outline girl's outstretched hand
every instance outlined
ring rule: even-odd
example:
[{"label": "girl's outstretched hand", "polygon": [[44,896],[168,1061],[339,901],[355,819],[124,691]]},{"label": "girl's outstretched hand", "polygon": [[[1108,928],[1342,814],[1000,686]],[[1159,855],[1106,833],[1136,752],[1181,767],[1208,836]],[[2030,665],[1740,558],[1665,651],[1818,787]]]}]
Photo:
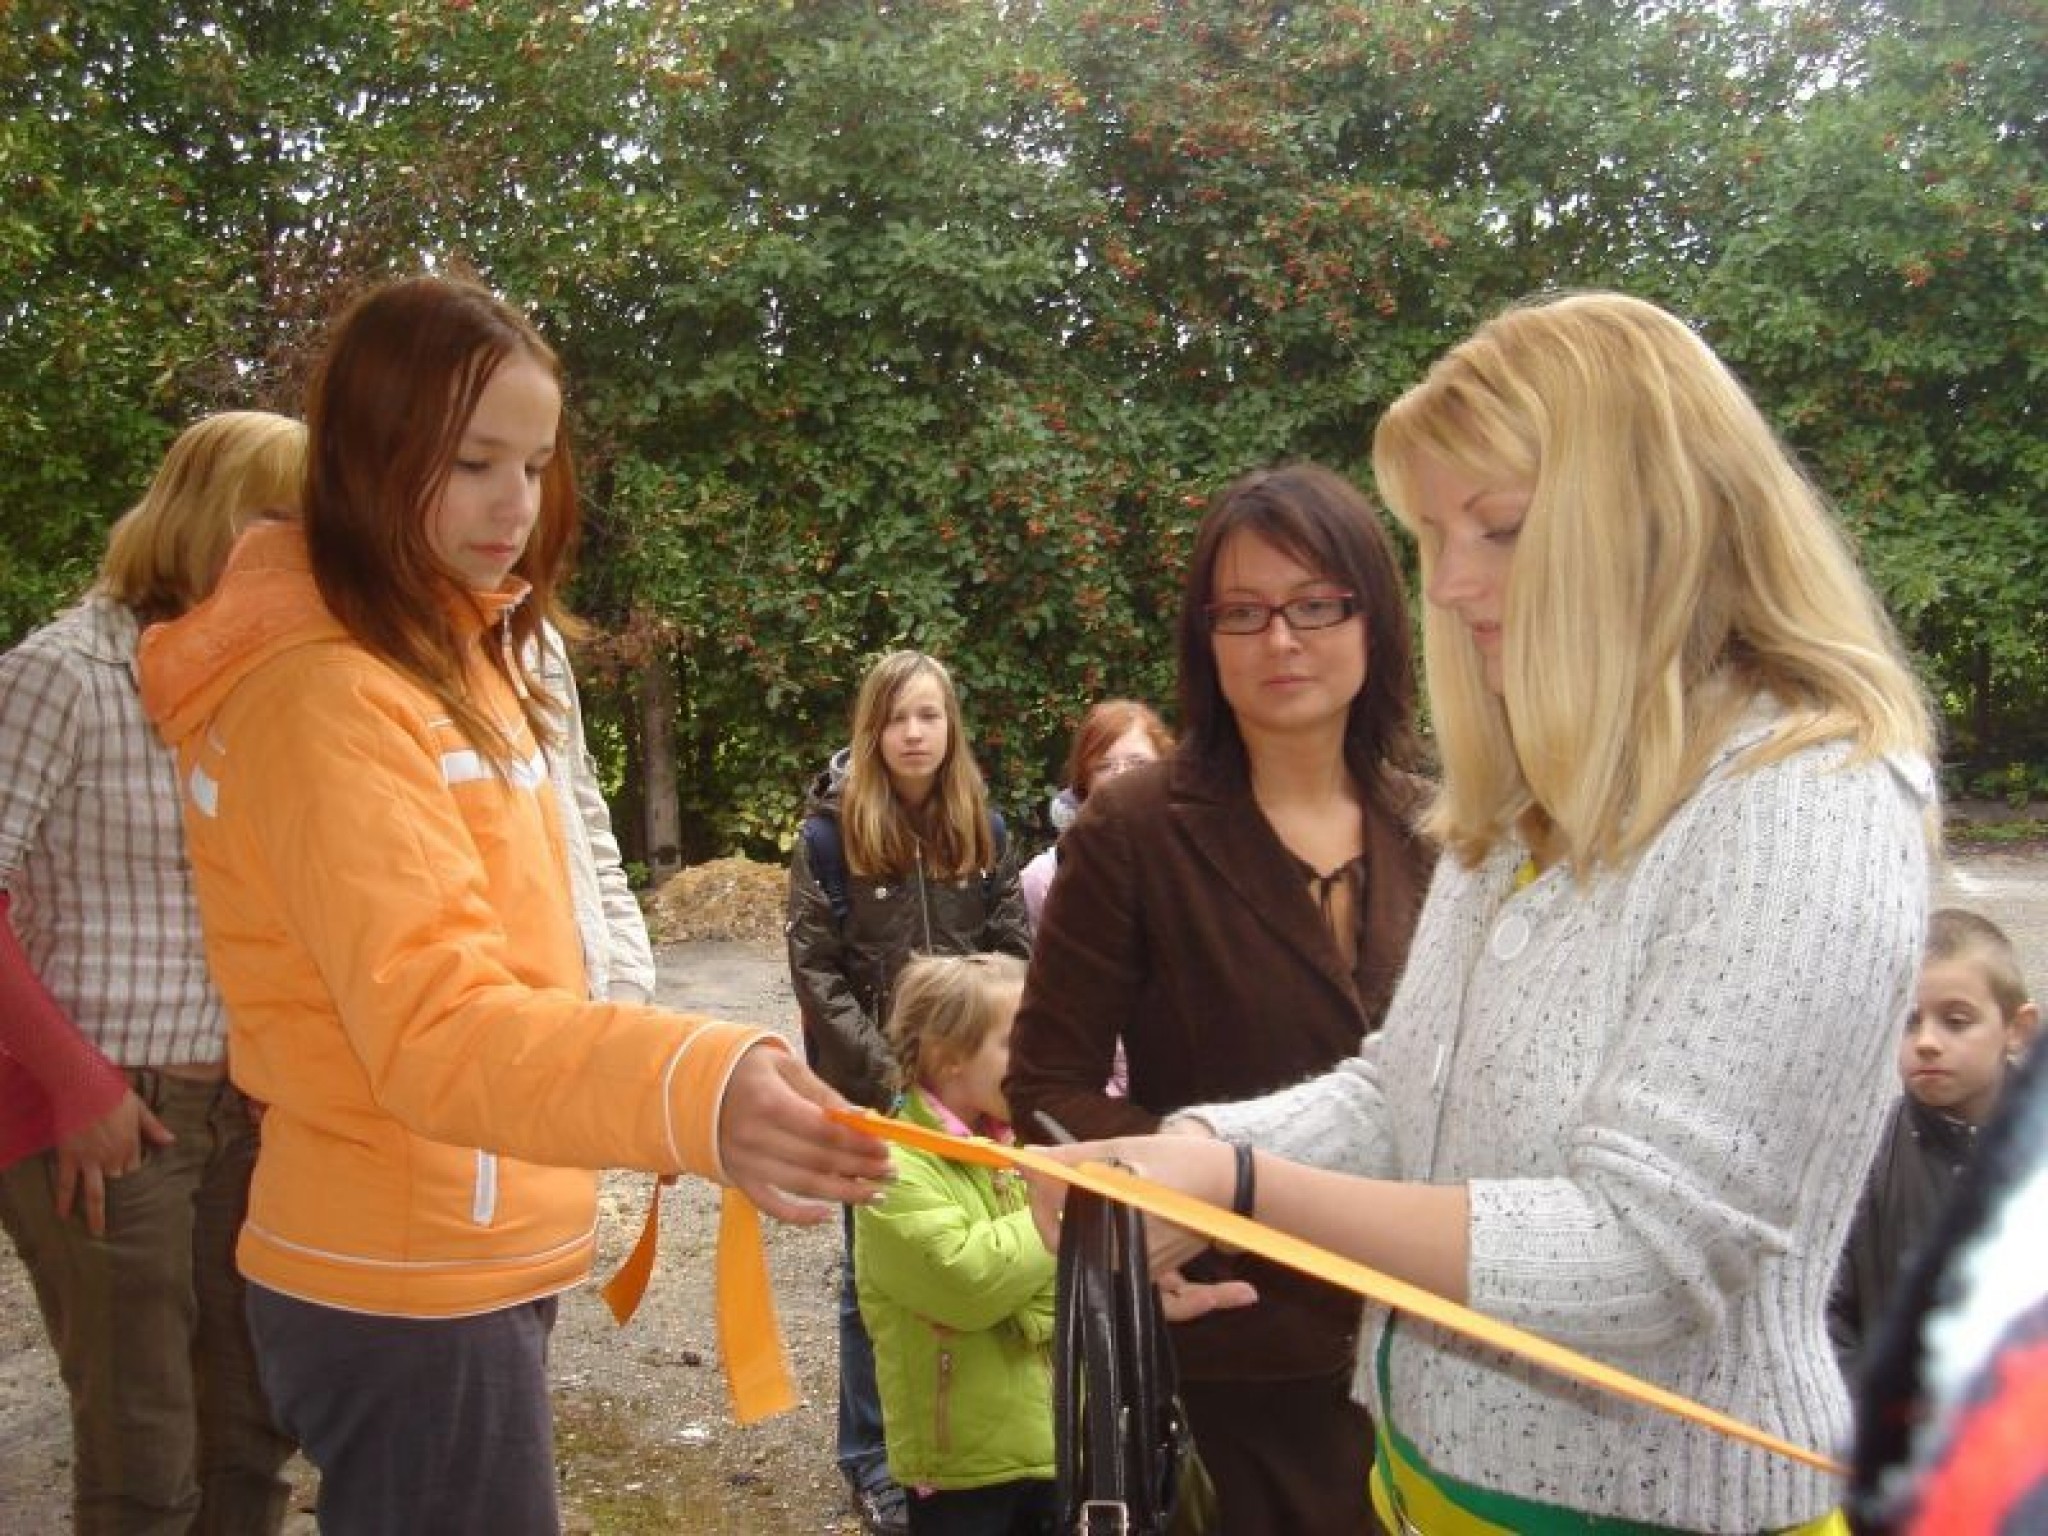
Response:
[{"label": "girl's outstretched hand", "polygon": [[876,1198],[892,1176],[893,1165],[884,1143],[836,1122],[824,1110],[844,1106],[844,1100],[788,1051],[764,1042],[742,1053],[720,1103],[718,1149],[727,1180],[773,1217],[806,1226],[826,1219],[837,1205],[866,1203]]}]

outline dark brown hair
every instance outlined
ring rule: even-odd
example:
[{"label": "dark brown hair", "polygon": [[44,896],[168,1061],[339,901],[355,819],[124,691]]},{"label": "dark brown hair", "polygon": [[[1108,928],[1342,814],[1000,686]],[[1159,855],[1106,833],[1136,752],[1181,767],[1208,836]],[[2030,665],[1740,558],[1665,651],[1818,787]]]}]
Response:
[{"label": "dark brown hair", "polygon": [[1245,751],[1233,712],[1222,692],[1205,608],[1213,601],[1214,571],[1224,542],[1238,531],[1254,534],[1354,594],[1361,606],[1367,661],[1365,684],[1351,704],[1344,737],[1345,764],[1354,781],[1370,796],[1385,787],[1389,769],[1408,769],[1416,760],[1414,725],[1415,686],[1409,613],[1390,541],[1369,500],[1345,478],[1318,464],[1299,462],[1245,474],[1216,491],[1197,531],[1178,618],[1179,689],[1186,750],[1208,769],[1245,773]]},{"label": "dark brown hair", "polygon": [[[510,355],[524,354],[561,381],[560,361],[525,318],[477,283],[422,276],[380,286],[355,302],[339,321],[311,380],[306,415],[310,444],[303,516],[313,571],[325,603],[358,643],[435,694],[469,742],[501,764],[508,744],[469,696],[464,673],[475,660],[451,615],[450,601],[474,600],[436,557],[427,538],[426,510],[442,492],[463,432],[489,379]],[[524,674],[520,661],[544,621],[553,617],[578,516],[573,460],[564,426],[543,475],[539,518],[514,571],[533,591],[509,618],[511,645],[485,645],[486,663],[515,676],[529,724],[542,741],[554,737],[557,703]]]}]

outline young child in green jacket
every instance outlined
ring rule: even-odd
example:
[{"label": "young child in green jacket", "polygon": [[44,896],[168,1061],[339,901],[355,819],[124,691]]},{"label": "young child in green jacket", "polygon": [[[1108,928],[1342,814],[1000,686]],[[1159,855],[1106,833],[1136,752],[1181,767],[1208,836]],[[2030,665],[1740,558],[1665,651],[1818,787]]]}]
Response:
[{"label": "young child in green jacket", "polygon": [[[909,1531],[915,1536],[1050,1536],[1054,1518],[1054,1456],[1050,1372],[1056,1264],[1033,1228],[1027,1193],[1019,1176],[900,1147],[893,1149],[898,1177],[881,1202],[855,1212],[856,1271],[860,1306],[873,1340],[891,1473],[909,1494]],[[887,1032],[896,1054],[903,1093],[896,1112],[909,1121],[951,1132],[1011,1140],[1002,1086],[1026,967],[1006,954],[982,953],[914,959],[899,976]]]}]

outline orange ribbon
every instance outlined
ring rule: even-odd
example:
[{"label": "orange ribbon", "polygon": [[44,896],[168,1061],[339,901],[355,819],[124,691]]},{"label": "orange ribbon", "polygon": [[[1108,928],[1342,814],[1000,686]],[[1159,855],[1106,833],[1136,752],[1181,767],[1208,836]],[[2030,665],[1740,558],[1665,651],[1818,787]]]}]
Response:
[{"label": "orange ribbon", "polygon": [[[797,1398],[770,1286],[758,1210],[742,1192],[730,1187],[723,1189],[717,1250],[716,1311],[717,1338],[735,1418],[741,1425],[756,1422],[795,1407]],[[631,1253],[599,1293],[621,1327],[635,1314],[650,1280],[658,1246],[662,1184],[655,1181],[643,1229]]]},{"label": "orange ribbon", "polygon": [[1460,1335],[1543,1366],[1559,1374],[1647,1406],[1656,1408],[1829,1474],[1844,1477],[1846,1470],[1832,1459],[1515,1326],[1501,1322],[1337,1254],[1119,1168],[1097,1162],[1069,1165],[1035,1148],[1002,1145],[980,1138],[961,1138],[863,1110],[830,1111],[843,1124],[878,1137],[954,1160],[1034,1173],[1117,1200],[1230,1247],[1249,1251]]}]

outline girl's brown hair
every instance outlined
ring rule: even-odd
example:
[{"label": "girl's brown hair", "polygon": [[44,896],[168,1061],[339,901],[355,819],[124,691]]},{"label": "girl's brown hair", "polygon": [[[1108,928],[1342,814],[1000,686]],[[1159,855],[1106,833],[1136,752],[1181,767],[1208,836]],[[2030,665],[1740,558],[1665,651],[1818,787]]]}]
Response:
[{"label": "girl's brown hair", "polygon": [[[922,856],[929,874],[954,880],[992,868],[997,861],[984,781],[966,740],[957,693],[948,670],[934,657],[904,649],[884,655],[866,674],[855,703],[849,764],[839,812],[848,869],[867,875],[902,874],[916,868]],[[947,726],[947,745],[929,801],[916,813],[896,799],[882,755],[881,739],[899,694],[920,676],[935,680],[941,693]]]},{"label": "girl's brown hair", "polygon": [[446,484],[462,433],[493,373],[515,353],[537,363],[560,383],[560,360],[524,317],[475,282],[421,276],[379,287],[356,302],[341,318],[311,381],[307,412],[310,447],[303,513],[312,568],[324,601],[357,642],[435,695],[466,739],[500,765],[510,749],[501,731],[472,701],[465,674],[480,661],[508,675],[536,738],[553,741],[560,707],[525,671],[521,661],[544,622],[558,616],[557,597],[578,523],[575,475],[565,422],[542,476],[540,515],[513,572],[532,588],[529,597],[505,618],[507,643],[465,643],[450,604],[476,600],[433,554],[425,515]]},{"label": "girl's brown hair", "polygon": [[1021,959],[1004,953],[984,952],[953,956],[921,956],[910,961],[897,977],[886,1034],[895,1056],[898,1090],[906,1090],[941,1067],[971,1058],[1020,998],[1027,968]]}]

